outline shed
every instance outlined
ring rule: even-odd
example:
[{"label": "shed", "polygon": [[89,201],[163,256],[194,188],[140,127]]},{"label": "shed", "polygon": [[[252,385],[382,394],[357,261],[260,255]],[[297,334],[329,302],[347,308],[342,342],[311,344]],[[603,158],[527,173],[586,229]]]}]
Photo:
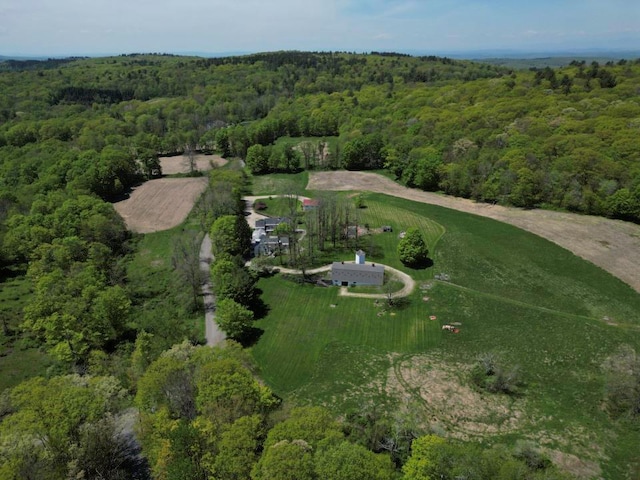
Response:
[{"label": "shed", "polygon": [[316,209],[320,205],[320,201],[316,199],[305,198],[303,201],[303,211],[307,211]]}]

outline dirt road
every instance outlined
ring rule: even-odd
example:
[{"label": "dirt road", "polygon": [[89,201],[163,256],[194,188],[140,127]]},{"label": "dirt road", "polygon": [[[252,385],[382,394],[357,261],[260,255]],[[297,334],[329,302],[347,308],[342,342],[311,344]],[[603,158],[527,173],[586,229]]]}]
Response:
[{"label": "dirt road", "polygon": [[211,245],[211,240],[208,234],[203,239],[200,251],[200,267],[203,273],[205,280],[202,287],[202,291],[204,299],[205,315],[205,333],[206,341],[208,346],[215,346],[223,343],[226,337],[225,333],[220,329],[215,321],[215,300],[212,291],[210,272],[210,265],[213,260]]},{"label": "dirt road", "polygon": [[366,172],[335,171],[335,172],[311,172],[307,189],[312,190],[347,191],[371,191],[466,212],[498,220],[518,227],[547,239],[602,268],[640,292],[640,226],[626,222],[598,217],[542,210],[526,210],[479,203],[470,200],[407,188],[377,174]]}]

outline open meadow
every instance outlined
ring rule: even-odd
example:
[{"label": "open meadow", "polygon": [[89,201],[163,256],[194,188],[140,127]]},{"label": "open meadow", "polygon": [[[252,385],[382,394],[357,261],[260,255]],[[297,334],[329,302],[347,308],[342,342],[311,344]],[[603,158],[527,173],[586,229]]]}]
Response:
[{"label": "open meadow", "polygon": [[[602,365],[624,343],[640,351],[640,294],[610,274],[549,241],[509,225],[489,219],[436,206],[373,193],[364,195],[365,208],[359,210],[359,223],[377,227],[390,224],[394,232],[361,236],[359,247],[367,251],[367,260],[392,266],[410,274],[418,284],[412,295],[392,308],[385,301],[340,297],[336,288],[299,284],[282,276],[262,279],[259,284],[270,313],[255,324],[264,332],[251,350],[265,380],[283,398],[300,403],[325,404],[339,414],[375,407],[388,412],[408,410],[418,419],[421,428],[464,438],[473,438],[489,443],[531,439],[542,446],[555,461],[583,478],[601,474],[606,478],[616,478],[638,459],[636,448],[640,434],[623,419],[612,420],[603,407],[606,380]],[[492,394],[478,390],[470,381],[470,371],[480,355],[492,354],[506,366],[518,367],[523,383],[516,395]],[[418,226],[427,241],[434,266],[423,270],[406,269],[395,256],[399,232],[410,226]],[[459,328],[457,335],[441,329],[442,324],[456,324]]]},{"label": "open meadow", "polygon": [[408,188],[382,175],[370,172],[333,171],[331,172],[314,172],[309,175],[308,190],[347,191],[365,191],[382,193],[427,204],[436,205],[493,219],[516,226],[553,242],[604,269],[627,283],[640,293],[640,225],[628,222],[600,217],[537,209],[521,209],[476,202],[468,199]]}]

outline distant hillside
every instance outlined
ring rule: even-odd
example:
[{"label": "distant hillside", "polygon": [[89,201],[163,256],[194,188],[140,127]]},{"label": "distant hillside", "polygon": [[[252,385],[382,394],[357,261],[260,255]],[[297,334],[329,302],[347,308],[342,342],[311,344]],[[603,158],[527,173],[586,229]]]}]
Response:
[{"label": "distant hillside", "polygon": [[640,52],[636,52],[638,55],[630,56],[549,56],[536,58],[512,58],[508,57],[488,58],[477,58],[472,60],[493,65],[517,69],[540,68],[550,67],[557,68],[569,65],[575,61],[583,61],[588,64],[595,62],[606,64],[608,62],[617,62],[622,59],[632,60],[640,57]]},{"label": "distant hillside", "polygon": [[12,71],[46,69],[56,68],[62,65],[79,59],[84,57],[52,58],[22,58],[0,57],[0,71]]}]

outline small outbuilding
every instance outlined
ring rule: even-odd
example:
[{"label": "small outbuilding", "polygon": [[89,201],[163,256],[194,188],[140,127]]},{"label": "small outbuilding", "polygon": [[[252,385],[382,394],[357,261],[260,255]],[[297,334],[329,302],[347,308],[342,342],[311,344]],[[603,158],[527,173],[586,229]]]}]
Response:
[{"label": "small outbuilding", "polygon": [[320,204],[320,201],[316,199],[306,198],[303,201],[303,211],[307,211],[314,210],[318,208]]}]

